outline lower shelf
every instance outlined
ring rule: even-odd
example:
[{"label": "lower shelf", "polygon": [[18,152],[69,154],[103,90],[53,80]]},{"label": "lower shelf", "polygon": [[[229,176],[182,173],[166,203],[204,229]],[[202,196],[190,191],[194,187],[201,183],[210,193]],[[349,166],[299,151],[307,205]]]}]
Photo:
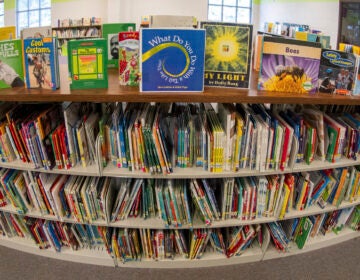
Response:
[{"label": "lower shelf", "polygon": [[300,254],[309,252],[315,250],[320,249],[341,243],[355,238],[360,237],[360,232],[352,230],[348,228],[344,228],[338,235],[332,232],[325,235],[326,236],[319,235],[309,239],[306,243],[303,249],[299,249],[295,243],[292,243],[289,252],[281,252],[277,251],[273,245],[269,245],[269,246],[264,256],[263,260],[266,260]]}]

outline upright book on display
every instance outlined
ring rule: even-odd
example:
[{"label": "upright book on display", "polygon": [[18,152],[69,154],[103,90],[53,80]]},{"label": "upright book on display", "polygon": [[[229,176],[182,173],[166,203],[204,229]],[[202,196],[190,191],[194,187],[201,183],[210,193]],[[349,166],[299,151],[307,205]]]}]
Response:
[{"label": "upright book on display", "polygon": [[269,36],[264,36],[263,40],[262,55],[258,83],[258,89],[262,90],[280,92],[288,92],[301,94],[310,93],[315,93],[317,89],[321,50],[321,44],[319,43]]},{"label": "upright book on display", "polygon": [[319,76],[319,92],[325,93],[345,95],[350,95],[352,92],[354,84],[354,79],[356,75],[355,71],[356,61],[356,57],[354,54],[341,51],[337,50],[326,49],[322,49]]},{"label": "upright book on display", "polygon": [[24,56],[24,61],[26,77],[26,84],[27,88],[40,88],[56,90],[60,85],[59,71],[58,52],[58,47],[57,38],[53,37],[45,37],[41,38],[29,38],[23,40]]},{"label": "upright book on display", "polygon": [[204,62],[205,40],[205,29],[185,29],[145,28],[140,30],[140,70],[141,74],[140,91],[145,92],[165,92],[176,91],[202,92],[204,85]]},{"label": "upright book on display", "polygon": [[106,39],[99,39],[77,40],[72,40],[68,42],[68,61],[70,84],[70,89],[108,88],[107,63],[107,44]]},{"label": "upright book on display", "polygon": [[129,32],[120,32],[119,35],[119,81],[120,85],[138,86],[139,82],[140,75],[139,68],[139,31],[131,31]]},{"label": "upright book on display", "polygon": [[0,41],[0,88],[8,88],[23,87],[25,86],[24,79],[23,58],[22,41],[18,39],[14,40],[8,40]]},{"label": "upright book on display", "polygon": [[253,25],[232,23],[214,22],[201,22],[200,26],[206,30],[205,66],[204,85],[207,86],[245,88],[249,88],[250,80],[250,72]]},{"label": "upright book on display", "polygon": [[107,66],[110,68],[117,68],[120,56],[119,49],[119,32],[131,31],[135,31],[136,25],[135,23],[107,23],[102,25],[102,32],[103,38],[107,41],[108,59]]}]

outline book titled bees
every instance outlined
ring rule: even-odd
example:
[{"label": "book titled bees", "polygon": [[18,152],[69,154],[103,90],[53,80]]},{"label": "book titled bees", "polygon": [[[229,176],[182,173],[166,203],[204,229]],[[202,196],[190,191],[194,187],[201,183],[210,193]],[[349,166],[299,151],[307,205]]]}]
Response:
[{"label": "book titled bees", "polygon": [[261,64],[259,73],[258,88],[260,90],[295,93],[300,94],[315,93],[317,89],[321,52],[321,44],[317,43],[291,39],[282,38],[278,37],[264,36],[263,41]]},{"label": "book titled bees", "polygon": [[107,65],[107,43],[105,39],[91,39],[85,40],[68,41],[68,62],[70,82],[70,89],[108,88]]},{"label": "book titled bees", "polygon": [[201,27],[206,30],[205,68],[205,73],[204,80],[205,86],[244,88],[249,88],[251,55],[252,37],[252,25],[232,23],[212,22],[201,22]]},{"label": "book titled bees", "polygon": [[205,39],[205,29],[172,29],[150,28],[148,29],[141,29],[140,34],[140,70],[141,74],[140,91],[146,92],[151,91],[159,92],[164,91],[190,91],[199,92],[203,91],[204,83],[204,61]]},{"label": "book titled bees", "polygon": [[23,40],[24,54],[24,61],[26,77],[26,84],[27,88],[40,88],[56,90],[60,85],[59,70],[58,53],[58,49],[57,38],[53,37],[44,37],[40,38],[28,38]]}]

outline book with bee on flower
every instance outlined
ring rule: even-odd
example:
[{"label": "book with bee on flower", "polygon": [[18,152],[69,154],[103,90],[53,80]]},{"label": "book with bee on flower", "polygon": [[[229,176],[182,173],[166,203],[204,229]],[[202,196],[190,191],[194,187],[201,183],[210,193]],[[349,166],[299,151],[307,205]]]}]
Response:
[{"label": "book with bee on flower", "polygon": [[296,93],[300,94],[315,93],[317,89],[321,52],[321,44],[316,42],[310,42],[279,37],[268,36],[264,36],[262,50],[261,64],[258,81],[258,89],[269,91]]}]

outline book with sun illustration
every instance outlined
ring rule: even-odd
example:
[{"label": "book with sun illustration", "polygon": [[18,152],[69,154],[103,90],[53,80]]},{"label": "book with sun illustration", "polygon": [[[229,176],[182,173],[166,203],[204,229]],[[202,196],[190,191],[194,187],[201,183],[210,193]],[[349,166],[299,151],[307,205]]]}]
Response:
[{"label": "book with sun illustration", "polygon": [[147,92],[166,92],[175,91],[202,92],[204,85],[204,63],[205,41],[205,29],[188,29],[156,28],[145,28],[140,30],[140,70],[141,74],[140,87],[140,91]]},{"label": "book with sun illustration", "polygon": [[258,81],[258,89],[262,90],[280,92],[286,92],[302,94],[311,93],[315,93],[317,89],[321,52],[321,45],[320,43],[297,40],[271,36],[264,36],[263,41],[261,63]]},{"label": "book with sun illustration", "polygon": [[200,26],[206,30],[205,66],[204,82],[205,86],[243,88],[249,88],[250,84],[252,38],[253,26],[245,24],[216,22],[205,21],[200,23]]},{"label": "book with sun illustration", "polygon": [[108,88],[107,63],[107,40],[100,38],[97,39],[70,40],[68,43],[68,63],[70,83],[70,89],[78,89],[101,88]]}]

